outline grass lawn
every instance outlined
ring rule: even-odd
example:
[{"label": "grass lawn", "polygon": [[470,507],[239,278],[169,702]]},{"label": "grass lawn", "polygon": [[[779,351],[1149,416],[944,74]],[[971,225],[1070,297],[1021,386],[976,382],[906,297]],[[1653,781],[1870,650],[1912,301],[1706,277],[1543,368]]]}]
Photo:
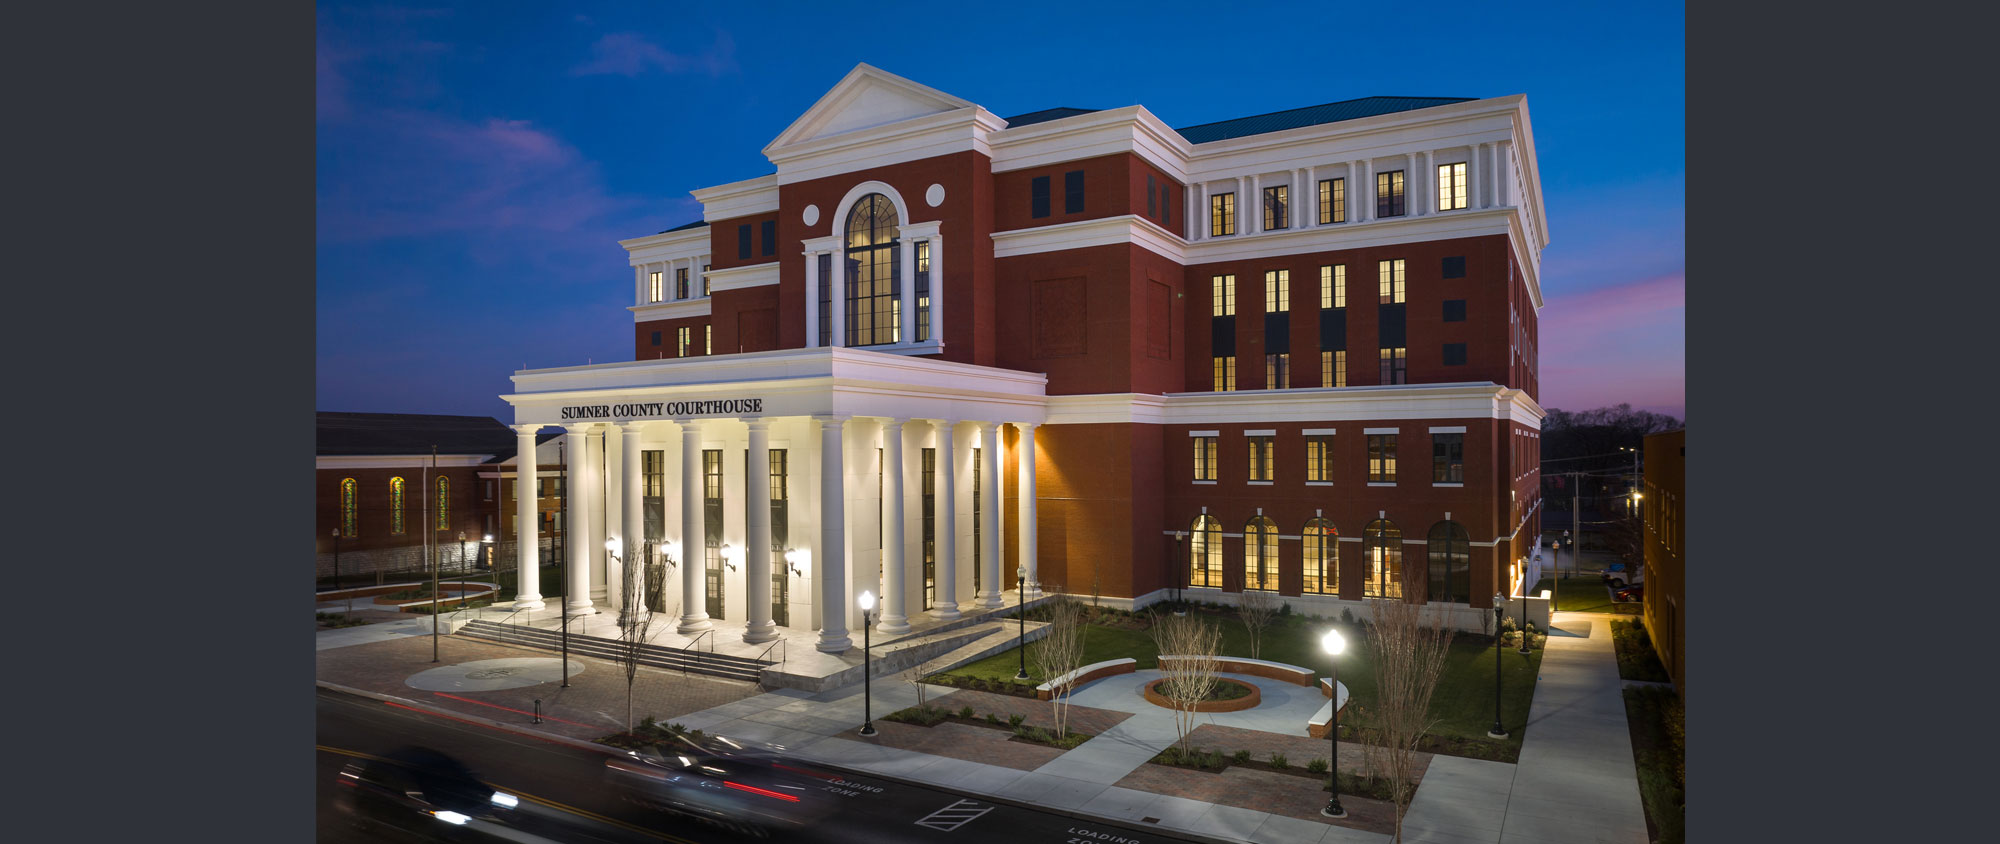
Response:
[{"label": "grass lawn", "polygon": [[[1599,576],[1591,575],[1573,577],[1567,576],[1561,578],[1560,588],[1556,592],[1556,611],[1575,612],[1637,614],[1641,612],[1642,604],[1637,602],[1619,603],[1614,602]],[[1544,577],[1538,583],[1531,594],[1539,595],[1542,590],[1554,589],[1552,578]]]},{"label": "grass lawn", "polygon": [[1650,642],[1649,633],[1640,621],[1613,620],[1611,624],[1617,661],[1621,678],[1627,680],[1659,682],[1672,682]]},{"label": "grass lawn", "polygon": [[1681,844],[1684,840],[1685,793],[1684,788],[1684,709],[1681,699],[1669,688],[1625,688],[1624,693],[1640,788],[1651,839],[1658,844]]},{"label": "grass lawn", "polygon": [[[1432,701],[1431,715],[1439,720],[1435,735],[1484,741],[1493,724],[1495,668],[1494,647],[1477,634],[1457,636]],[[1277,619],[1264,633],[1258,658],[1308,668],[1323,676],[1331,675],[1332,663],[1317,643],[1327,624],[1296,615]],[[1501,722],[1511,734],[1504,744],[1518,753],[1542,653],[1539,649],[1526,656],[1505,648],[1499,661],[1503,674]],[[1147,633],[1089,625],[1086,631],[1083,664],[1126,657],[1134,658],[1140,670],[1156,668],[1158,653]],[[1356,705],[1369,708],[1375,694],[1370,648],[1355,635],[1357,625],[1334,625],[1342,628],[1350,647],[1340,656],[1338,680],[1348,687]],[[1011,681],[1019,667],[1019,649],[1011,649],[946,673],[959,676]],[[1222,626],[1222,655],[1248,657],[1250,636],[1231,613],[1210,616]],[[1034,663],[1033,642],[1027,659],[1032,684],[1044,681]]]}]

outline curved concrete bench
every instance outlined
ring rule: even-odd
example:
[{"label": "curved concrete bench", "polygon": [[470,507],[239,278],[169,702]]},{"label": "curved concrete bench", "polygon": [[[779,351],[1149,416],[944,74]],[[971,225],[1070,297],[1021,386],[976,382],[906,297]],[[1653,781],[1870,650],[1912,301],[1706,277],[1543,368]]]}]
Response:
[{"label": "curved concrete bench", "polygon": [[[1308,722],[1307,729],[1309,737],[1321,739],[1327,738],[1328,727],[1336,701],[1329,699]],[[1339,704],[1343,711],[1350,701],[1349,689],[1344,684],[1339,684]],[[1328,679],[1321,679],[1322,693],[1331,696],[1332,692]]]},{"label": "curved concrete bench", "polygon": [[[1314,678],[1314,671],[1296,666],[1262,660],[1234,657],[1216,657],[1217,672],[1233,673],[1274,679],[1302,686],[1312,686]],[[1187,658],[1178,655],[1163,655],[1158,658],[1161,664]]]},{"label": "curved concrete bench", "polygon": [[1087,665],[1038,685],[1036,689],[1036,697],[1041,700],[1050,700],[1058,686],[1067,684],[1072,689],[1088,682],[1108,676],[1134,672],[1136,668],[1136,660],[1132,658],[1122,658]]}]

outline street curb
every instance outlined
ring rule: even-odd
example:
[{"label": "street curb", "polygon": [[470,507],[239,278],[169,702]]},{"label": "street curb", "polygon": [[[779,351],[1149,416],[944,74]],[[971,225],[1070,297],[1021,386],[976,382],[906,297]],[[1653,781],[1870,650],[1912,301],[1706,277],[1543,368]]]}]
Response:
[{"label": "street curb", "polygon": [[479,716],[448,710],[423,702],[345,686],[322,680],[316,680],[317,687],[341,693],[398,704],[469,721],[504,731],[615,756],[618,750],[609,746],[507,724]]}]

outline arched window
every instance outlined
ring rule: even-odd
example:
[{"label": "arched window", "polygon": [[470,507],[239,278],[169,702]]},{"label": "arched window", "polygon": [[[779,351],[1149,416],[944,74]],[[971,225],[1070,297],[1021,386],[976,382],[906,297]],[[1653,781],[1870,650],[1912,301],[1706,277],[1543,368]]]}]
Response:
[{"label": "arched window", "polygon": [[1454,603],[1470,603],[1469,554],[1469,535],[1461,525],[1452,521],[1441,521],[1432,527],[1428,535],[1428,553],[1429,571],[1427,600]]},{"label": "arched window", "polygon": [[404,514],[405,506],[405,480],[401,476],[391,478],[390,485],[391,535],[403,535],[406,531]]},{"label": "arched window", "polygon": [[436,481],[436,507],[437,516],[435,526],[435,530],[446,530],[450,528],[449,505],[449,481],[447,477],[441,476]]},{"label": "arched window", "polygon": [[1332,523],[1322,518],[1315,518],[1308,521],[1302,531],[1303,549],[1303,592],[1317,594],[1338,594],[1338,533]]},{"label": "arched window", "polygon": [[1402,598],[1404,594],[1402,579],[1402,534],[1395,524],[1383,518],[1369,522],[1363,533],[1368,572],[1365,584],[1365,596],[1370,597]]},{"label": "arched window", "polygon": [[1247,523],[1244,530],[1245,564],[1245,576],[1244,589],[1249,590],[1276,591],[1278,587],[1278,533],[1275,523],[1267,517],[1257,515]]},{"label": "arched window", "polygon": [[340,483],[340,530],[342,538],[352,538],[358,534],[358,482],[353,478],[344,478]]},{"label": "arched window", "polygon": [[1191,538],[1189,587],[1221,588],[1223,563],[1222,532],[1220,522],[1211,516],[1204,514],[1195,518]]},{"label": "arched window", "polygon": [[901,325],[900,267],[898,213],[894,203],[881,193],[871,193],[856,201],[847,218],[845,245],[845,339],[848,346],[865,346],[895,343],[900,339]]}]

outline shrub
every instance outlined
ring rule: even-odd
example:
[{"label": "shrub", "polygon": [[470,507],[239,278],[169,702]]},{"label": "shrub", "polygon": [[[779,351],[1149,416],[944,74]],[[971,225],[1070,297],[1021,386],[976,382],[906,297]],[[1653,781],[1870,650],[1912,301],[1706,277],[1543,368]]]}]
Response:
[{"label": "shrub", "polygon": [[1292,610],[1288,602],[1282,602],[1278,614],[1281,617],[1288,617],[1292,615]]},{"label": "shrub", "polygon": [[1350,608],[1342,608],[1340,618],[1341,623],[1350,625],[1354,623],[1354,617]]},{"label": "shrub", "polygon": [[1009,726],[1019,728],[1025,719],[1025,716],[1021,714],[1009,714],[1007,718]]},{"label": "shrub", "polygon": [[1311,773],[1318,774],[1325,774],[1328,769],[1328,762],[1323,759],[1315,758],[1308,761],[1306,766],[1306,770]]},{"label": "shrub", "polygon": [[968,720],[975,717],[975,709],[968,705],[962,708],[958,713],[960,717]]},{"label": "shrub", "polygon": [[1503,616],[1499,626],[1503,632],[1511,632],[1517,629],[1516,622],[1512,616]]},{"label": "shrub", "polygon": [[1274,752],[1270,754],[1268,761],[1270,765],[1275,768],[1282,770],[1289,767],[1289,762],[1287,758],[1283,753],[1278,752]]},{"label": "shrub", "polygon": [[999,715],[995,713],[988,713],[985,717],[988,722],[995,725],[999,725],[1003,722]]},{"label": "shrub", "polygon": [[1244,749],[1239,749],[1233,756],[1234,762],[1238,764],[1245,764],[1251,761],[1252,755],[1251,751]]},{"label": "shrub", "polygon": [[1225,756],[1219,751],[1205,751],[1203,754],[1203,767],[1221,769],[1225,764]]}]

